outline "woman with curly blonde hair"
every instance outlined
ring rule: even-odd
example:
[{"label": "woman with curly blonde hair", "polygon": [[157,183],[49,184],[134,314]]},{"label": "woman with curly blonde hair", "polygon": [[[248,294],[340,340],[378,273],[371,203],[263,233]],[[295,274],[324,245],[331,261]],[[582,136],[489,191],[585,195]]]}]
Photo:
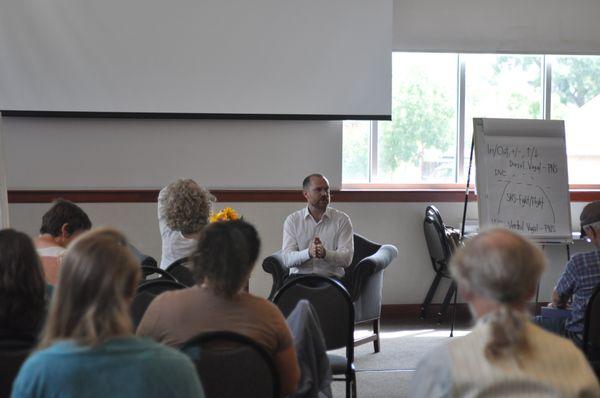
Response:
[{"label": "woman with curly blonde hair", "polygon": [[570,341],[547,332],[530,322],[527,307],[534,294],[546,262],[542,251],[524,237],[508,230],[498,228],[486,231],[467,241],[466,245],[455,254],[451,261],[451,272],[477,323],[467,336],[452,339],[450,343],[434,350],[419,365],[412,382],[411,396],[418,397],[506,397],[523,396],[600,397],[600,388],[594,374],[581,351]]},{"label": "woman with curly blonde hair", "polygon": [[201,187],[193,179],[178,179],[168,185],[160,191],[158,201],[158,214],[159,226],[162,242],[162,254],[160,267],[165,269],[174,262],[191,254],[197,246],[199,236],[203,228],[208,224],[212,204],[215,200],[214,196],[205,188]]}]

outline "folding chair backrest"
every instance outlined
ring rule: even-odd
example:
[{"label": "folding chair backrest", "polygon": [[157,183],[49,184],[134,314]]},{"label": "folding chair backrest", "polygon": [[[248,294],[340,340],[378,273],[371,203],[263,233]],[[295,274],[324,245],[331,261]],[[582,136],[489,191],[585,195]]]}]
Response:
[{"label": "folding chair backrest", "polygon": [[441,273],[445,276],[450,276],[447,267],[451,256],[458,245],[460,236],[454,228],[444,226],[440,213],[435,206],[427,206],[423,225],[425,238],[433,267],[436,273]]},{"label": "folding chair backrest", "polygon": [[159,280],[166,280],[175,281],[175,278],[171,274],[164,270],[158,267],[142,266],[142,279],[140,280],[140,284],[148,281]]},{"label": "folding chair backrest", "polygon": [[286,317],[293,311],[299,301],[303,299],[308,300],[313,307],[319,320],[328,350],[344,347],[353,347],[354,319],[354,309],[349,293],[339,281],[333,279],[315,275],[305,275],[291,279],[276,294],[273,301]]},{"label": "folding chair backrest", "polygon": [[166,291],[186,288],[186,286],[174,280],[160,279],[142,282],[138,287],[137,292],[139,293],[143,292],[147,292],[152,294],[157,295]]},{"label": "folding chair backrest", "polygon": [[13,382],[21,366],[28,356],[35,345],[35,339],[25,338],[13,338],[3,337],[0,341],[0,397],[9,397],[11,392]]},{"label": "folding chair backrest", "polygon": [[280,380],[272,358],[266,350],[250,338],[233,332],[223,331],[202,333],[191,340],[182,347],[182,351],[188,355],[194,363],[207,398],[228,398],[238,397],[259,398],[278,397]]},{"label": "folding chair backrest", "polygon": [[590,298],[587,305],[584,323],[584,328],[583,345],[584,351],[590,360],[600,361],[600,285],[595,288],[595,289]]},{"label": "folding chair backrest", "polygon": [[190,265],[190,260],[187,256],[174,262],[165,269],[171,275],[179,282],[189,287],[195,285],[195,279],[191,270]]},{"label": "folding chair backrest", "polygon": [[139,286],[136,294],[131,304],[130,313],[134,327],[138,326],[146,310],[156,296],[166,291],[182,289],[187,287],[175,281],[163,279],[154,280],[142,282]]}]

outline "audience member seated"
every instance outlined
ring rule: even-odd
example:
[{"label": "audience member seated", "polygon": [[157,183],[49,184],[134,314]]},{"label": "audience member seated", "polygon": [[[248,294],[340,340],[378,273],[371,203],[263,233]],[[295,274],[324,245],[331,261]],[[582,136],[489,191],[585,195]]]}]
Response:
[{"label": "audience member seated", "polygon": [[539,278],[545,266],[545,258],[540,249],[518,234],[502,229],[491,229],[469,240],[452,258],[450,267],[451,273],[477,322],[470,334],[463,337],[453,338],[449,343],[434,350],[419,364],[411,384],[410,395],[414,397],[537,396],[572,397],[600,397],[600,386],[582,352],[570,341],[546,331],[529,321],[526,311],[528,301],[534,296]]},{"label": "audience member seated", "polygon": [[289,215],[284,222],[283,231],[282,254],[285,267],[290,268],[290,275],[312,273],[340,279],[345,275],[345,270],[352,262],[354,247],[352,224],[349,218],[345,213],[328,206],[330,202],[329,182],[322,174],[312,174],[303,179],[303,194],[308,206]]},{"label": "audience member seated", "polygon": [[4,337],[22,337],[35,343],[45,317],[47,297],[47,289],[40,261],[30,237],[23,233],[10,229],[0,230],[0,340]]},{"label": "audience member seated", "polygon": [[103,229],[90,232],[77,239],[65,253],[57,285],[38,349],[23,365],[13,386],[13,397],[131,397],[203,397],[204,395],[193,364],[184,354],[151,341],[132,336],[132,327],[128,307],[135,292],[140,275],[140,268],[128,247],[124,236],[114,230]]},{"label": "audience member seated", "polygon": [[86,213],[77,205],[65,199],[58,199],[52,203],[52,207],[42,216],[42,224],[40,230],[40,234],[35,240],[35,245],[42,262],[42,265],[47,283],[54,285],[56,284],[58,277],[61,258],[68,244],[75,238],[82,233],[90,229],[92,225],[90,220]]},{"label": "audience member seated", "polygon": [[[538,324],[548,330],[569,338],[575,342],[578,346],[582,345],[584,318],[588,301],[596,286],[600,285],[600,201],[595,201],[586,205],[580,215],[581,234],[594,245],[594,250],[586,253],[578,253],[569,260],[552,293],[552,303],[548,306],[560,309],[570,309],[570,314],[565,317],[538,316],[535,320]],[[571,301],[570,306],[567,304]]]},{"label": "audience member seated", "polygon": [[161,342],[174,347],[180,347],[187,341],[202,332],[213,331],[233,331],[247,336],[263,346],[273,357],[281,378],[282,396],[286,396],[295,391],[299,378],[299,369],[290,331],[283,316],[277,307],[265,299],[254,296],[242,290],[253,268],[259,252],[260,243],[258,235],[254,227],[245,221],[222,221],[211,224],[204,229],[196,251],[192,257],[195,276],[197,281],[203,281],[190,288],[166,292],[154,299],[145,313],[137,330],[138,335],[151,337]]},{"label": "audience member seated", "polygon": [[208,224],[212,202],[216,199],[208,190],[200,186],[194,181],[190,179],[180,179],[171,183],[160,191],[158,199],[158,214],[159,226],[162,242],[162,255],[159,268],[165,269],[175,261],[188,256],[196,249],[199,236],[203,228]]}]

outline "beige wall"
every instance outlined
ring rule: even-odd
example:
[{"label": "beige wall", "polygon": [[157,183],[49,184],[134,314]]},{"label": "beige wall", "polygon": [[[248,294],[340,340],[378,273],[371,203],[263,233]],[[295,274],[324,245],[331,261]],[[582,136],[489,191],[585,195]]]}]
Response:
[{"label": "beige wall", "polygon": [[[413,304],[421,302],[434,276],[429,260],[422,230],[422,221],[426,203],[340,203],[335,206],[351,215],[355,231],[375,241],[395,244],[399,250],[399,256],[386,271],[384,286],[384,304]],[[112,226],[124,231],[141,250],[156,257],[160,257],[160,240],[156,218],[156,208],[154,204],[83,204],[82,206],[89,214],[95,226]],[[280,248],[282,223],[286,215],[302,206],[302,203],[218,203],[217,208],[230,205],[237,209],[247,220],[255,224],[261,236],[263,244],[260,259]],[[47,208],[47,204],[14,204],[10,207],[12,226],[34,235],[39,227],[41,216]],[[549,300],[552,286],[562,270],[566,257],[564,247],[549,247],[545,249],[550,259],[550,265],[542,278],[540,299]],[[251,292],[267,297],[271,284],[270,278],[262,269],[259,260],[251,280]],[[447,224],[458,226],[462,212],[462,203],[438,203],[437,205],[444,216]],[[573,204],[573,212],[577,218],[582,204]],[[469,215],[474,217],[476,213],[476,203],[469,206]],[[576,250],[586,249],[583,243],[577,243]],[[441,300],[444,292],[440,291],[436,299]]]}]

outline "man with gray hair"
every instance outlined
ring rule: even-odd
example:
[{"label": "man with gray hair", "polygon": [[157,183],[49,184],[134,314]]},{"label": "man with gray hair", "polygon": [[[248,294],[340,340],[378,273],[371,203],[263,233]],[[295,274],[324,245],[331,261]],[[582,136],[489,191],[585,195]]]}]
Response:
[{"label": "man with gray hair", "polygon": [[600,397],[600,386],[584,355],[571,341],[544,330],[531,322],[527,313],[528,303],[534,295],[540,277],[545,267],[546,260],[540,248],[522,236],[506,229],[496,228],[479,233],[453,255],[450,266],[450,271],[477,322],[469,335],[455,338],[427,354],[418,366],[411,382],[410,397],[482,397],[486,396],[505,397],[517,396],[540,397]]},{"label": "man with gray hair", "polygon": [[162,253],[160,267],[165,269],[174,262],[182,258],[188,257],[196,248],[201,231],[208,224],[212,204],[215,200],[214,196],[205,188],[201,187],[193,179],[178,179],[168,185],[160,191],[158,199],[158,216],[162,245]]},{"label": "man with gray hair", "polygon": [[586,205],[580,214],[581,236],[594,245],[594,250],[589,252],[576,254],[568,262],[553,291],[551,306],[561,309],[568,309],[570,300],[570,316],[565,318],[536,317],[536,323],[548,330],[570,338],[581,347],[584,324],[584,319],[587,303],[593,291],[600,283],[600,201],[596,200]]}]

